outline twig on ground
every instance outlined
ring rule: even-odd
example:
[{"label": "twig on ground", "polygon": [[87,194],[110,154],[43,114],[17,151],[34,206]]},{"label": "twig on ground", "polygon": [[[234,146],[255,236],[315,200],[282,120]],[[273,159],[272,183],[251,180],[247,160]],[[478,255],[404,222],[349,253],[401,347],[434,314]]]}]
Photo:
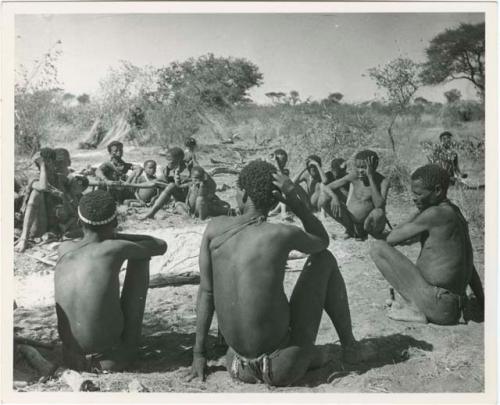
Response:
[{"label": "twig on ground", "polygon": [[25,252],[26,256],[27,256],[36,260],[40,262],[50,266],[55,267],[57,263],[54,261],[48,259],[37,257],[37,256],[26,253]]}]

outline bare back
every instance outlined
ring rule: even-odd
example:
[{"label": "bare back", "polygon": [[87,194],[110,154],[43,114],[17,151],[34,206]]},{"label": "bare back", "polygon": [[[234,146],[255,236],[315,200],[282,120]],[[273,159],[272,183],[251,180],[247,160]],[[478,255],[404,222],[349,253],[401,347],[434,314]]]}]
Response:
[{"label": "bare back", "polygon": [[210,235],[210,256],[212,264],[215,309],[220,327],[229,345],[244,356],[255,356],[275,349],[286,334],[289,326],[289,310],[288,301],[283,289],[284,270],[290,249],[286,245],[289,226],[272,224],[266,222],[248,223],[248,219],[236,218],[218,218],[212,221]]},{"label": "bare back", "polygon": [[124,260],[116,256],[115,241],[108,240],[86,244],[82,241],[75,243],[70,241],[60,247],[60,259],[55,268],[55,296],[58,314],[58,326],[61,338],[65,344],[72,346],[77,345],[76,349],[86,352],[96,352],[108,348],[114,344],[118,344],[123,327],[123,316],[120,307],[119,284],[118,274]]},{"label": "bare back", "polygon": [[[416,264],[421,271],[423,276],[430,284],[447,289],[458,294],[465,294],[465,289],[470,280],[473,269],[473,253],[467,223],[457,206],[445,201],[438,206],[432,207],[426,210],[430,217],[430,221],[435,223],[435,226],[431,226],[428,231],[422,233],[421,240],[422,248]],[[436,221],[431,221],[433,216]]]}]

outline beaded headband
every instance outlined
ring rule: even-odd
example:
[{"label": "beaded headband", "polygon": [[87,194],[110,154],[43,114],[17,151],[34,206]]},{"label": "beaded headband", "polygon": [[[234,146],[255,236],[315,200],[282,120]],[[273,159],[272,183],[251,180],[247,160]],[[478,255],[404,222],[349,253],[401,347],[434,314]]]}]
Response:
[{"label": "beaded headband", "polygon": [[116,210],[112,215],[112,216],[104,220],[98,221],[92,221],[88,219],[83,216],[80,210],[80,207],[78,207],[78,214],[81,221],[87,224],[92,225],[104,225],[109,223],[116,218],[117,214]]}]

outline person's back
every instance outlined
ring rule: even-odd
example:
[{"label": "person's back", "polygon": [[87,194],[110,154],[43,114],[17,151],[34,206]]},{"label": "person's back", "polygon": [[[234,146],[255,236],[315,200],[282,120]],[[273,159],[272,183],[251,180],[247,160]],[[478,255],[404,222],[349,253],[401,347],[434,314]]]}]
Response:
[{"label": "person's back", "polygon": [[438,205],[427,209],[435,219],[434,224],[428,231],[423,233],[421,239],[422,249],[416,263],[421,270],[423,276],[430,284],[447,289],[459,295],[465,294],[465,289],[470,278],[473,266],[473,253],[467,224],[458,207],[447,200]]},{"label": "person's back", "polygon": [[[81,222],[84,238],[78,242],[67,242],[60,245],[58,262],[55,268],[55,296],[59,335],[63,344],[63,360],[66,366],[80,371],[92,371],[96,368],[101,369],[120,370],[132,360],[139,345],[143,315],[149,280],[149,261],[152,256],[163,254],[166,250],[166,242],[146,235],[133,235],[116,233],[117,219],[116,204],[111,194],[100,190],[83,195],[78,206],[78,215]],[[120,295],[119,272],[125,260],[128,262],[122,290]]]},{"label": "person's back", "polygon": [[[216,298],[215,305],[220,327],[229,345],[243,355],[251,356],[271,350],[277,346],[287,331],[289,322],[288,314],[289,310],[287,299],[283,289],[284,271],[289,251],[284,243],[288,242],[287,237],[287,225],[270,224],[257,218],[243,216],[235,218],[218,217],[211,227],[211,239],[210,248],[213,271],[215,297],[224,297],[225,302],[218,303]],[[269,333],[253,333],[260,329]],[[242,348],[240,343],[246,343]],[[231,306],[226,305],[231,302]]]},{"label": "person's back", "polygon": [[117,260],[113,252],[113,241],[104,241],[87,244],[68,242],[61,249],[67,249],[55,268],[55,298],[59,308],[64,308],[68,325],[58,325],[64,337],[69,330],[81,349],[85,352],[97,352],[107,348],[110,342],[119,342],[120,335],[123,327],[123,317],[118,300],[113,299],[119,295],[118,273],[124,260]]}]

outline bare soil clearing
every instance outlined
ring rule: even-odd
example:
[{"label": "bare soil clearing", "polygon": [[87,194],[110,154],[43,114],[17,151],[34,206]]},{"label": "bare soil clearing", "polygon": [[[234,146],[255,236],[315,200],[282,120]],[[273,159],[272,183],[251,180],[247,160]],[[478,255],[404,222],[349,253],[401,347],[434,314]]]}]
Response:
[{"label": "bare soil clearing", "polygon": [[[194,343],[196,318],[195,311],[197,284],[149,289],[144,322],[141,355],[134,372],[84,375],[99,385],[101,391],[127,391],[130,381],[137,380],[153,392],[442,392],[444,386],[447,392],[484,392],[484,330],[482,321],[475,316],[475,306],[472,302],[468,324],[447,327],[396,322],[386,317],[384,305],[389,295],[389,285],[380,274],[368,255],[370,241],[360,242],[350,240],[332,240],[329,248],[337,259],[347,287],[355,337],[372,341],[378,350],[378,357],[374,362],[357,367],[342,364],[340,346],[335,330],[328,318],[324,315],[316,342],[334,355],[334,360],[328,366],[309,372],[295,387],[271,388],[262,385],[250,385],[233,381],[227,373],[223,359],[224,350],[216,345],[217,326],[216,321],[212,324],[209,355],[210,373],[205,384],[197,381],[187,383],[184,376],[188,372],[192,358],[191,348]],[[55,350],[39,349],[40,353],[52,362],[60,363],[61,357],[53,298],[53,268],[25,254],[15,254],[15,296],[18,307],[14,312],[14,329],[20,336],[57,344]],[[124,231],[152,234],[165,237],[169,246],[166,256],[152,260],[152,273],[196,271],[199,245],[206,221],[187,219],[161,211],[154,220],[139,223],[136,212],[130,211],[126,219],[120,222]],[[71,391],[70,387],[58,378],[39,384],[37,374],[20,355],[14,358],[14,380],[28,382],[22,391]],[[404,220],[412,208],[409,200],[402,196],[391,195],[387,208],[390,221],[394,225]],[[78,169],[106,160],[106,150],[93,151],[76,151],[72,153],[73,167]],[[480,276],[484,280],[484,235],[482,229],[470,228],[476,263]],[[141,162],[150,157],[162,163],[158,148],[126,148],[125,160]],[[289,260],[285,281],[286,293],[290,294],[305,259]],[[225,175],[215,177],[218,185],[227,184],[229,189],[220,193],[221,198],[234,205],[234,192],[235,176]],[[209,160],[209,156],[222,160],[236,159],[230,148],[220,150],[214,155],[215,148],[209,145],[203,148],[202,163]],[[329,233],[340,235],[343,229],[331,219],[322,219]],[[52,248],[48,245],[27,250],[30,255],[48,255]],[[419,251],[418,246],[400,248],[410,258],[415,259]],[[453,189],[449,196],[453,201]],[[214,165],[206,164],[209,170]]]}]

